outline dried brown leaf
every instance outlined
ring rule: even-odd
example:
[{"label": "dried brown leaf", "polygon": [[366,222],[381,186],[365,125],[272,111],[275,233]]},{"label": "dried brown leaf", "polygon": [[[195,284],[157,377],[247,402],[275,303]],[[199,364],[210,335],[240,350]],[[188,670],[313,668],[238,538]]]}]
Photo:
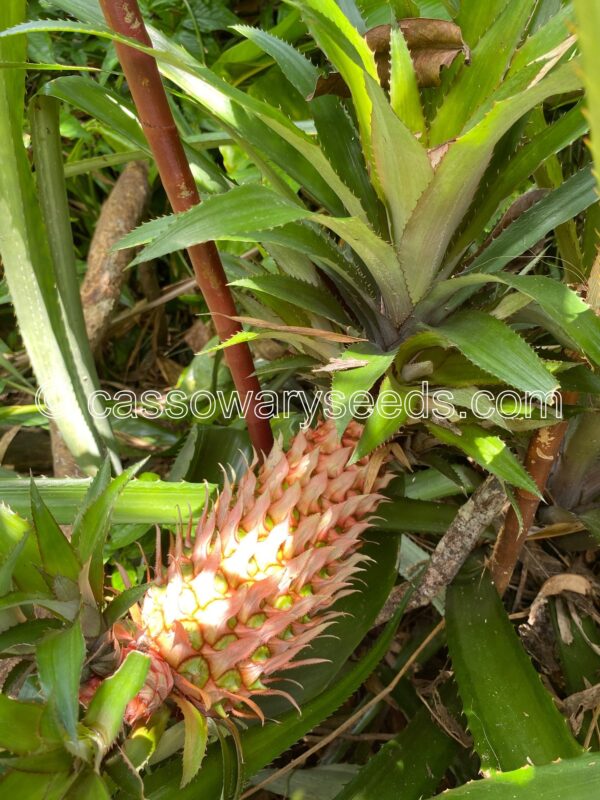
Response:
[{"label": "dried brown leaf", "polygon": [[545,581],[531,606],[528,621],[528,625],[535,625],[536,620],[546,602],[549,597],[560,595],[566,592],[573,592],[580,595],[589,595],[593,593],[593,586],[590,580],[583,575],[571,573],[562,573],[549,578]]},{"label": "dried brown leaf", "polygon": [[289,334],[293,334],[318,338],[324,340],[345,343],[353,343],[367,341],[366,339],[351,336],[321,329],[295,326],[280,325],[253,317],[241,316],[235,316],[230,318],[241,323],[268,330]]},{"label": "dried brown leaf", "polygon": [[365,366],[369,363],[367,360],[359,359],[351,359],[331,358],[329,364],[313,369],[312,372],[317,373],[329,373],[338,372]]},{"label": "dried brown leaf", "polygon": [[[463,39],[460,27],[452,22],[437,19],[419,18],[400,19],[398,24],[404,36],[412,58],[418,84],[422,89],[440,85],[442,68],[449,68],[458,56],[462,53],[467,64],[470,59],[470,51]],[[391,25],[387,24],[374,27],[365,34],[365,40],[374,53],[381,85],[385,88],[389,88],[390,74],[390,47]],[[328,94],[334,94],[341,97],[351,96],[341,74],[335,72],[319,78],[314,92],[308,99]]]},{"label": "dried brown leaf", "polygon": [[463,39],[460,27],[454,23],[438,19],[412,18],[400,20],[399,25],[405,38],[412,57],[419,85],[424,88],[440,85],[440,75],[442,67],[449,68],[458,56],[463,53],[467,65],[470,61],[470,51]]}]

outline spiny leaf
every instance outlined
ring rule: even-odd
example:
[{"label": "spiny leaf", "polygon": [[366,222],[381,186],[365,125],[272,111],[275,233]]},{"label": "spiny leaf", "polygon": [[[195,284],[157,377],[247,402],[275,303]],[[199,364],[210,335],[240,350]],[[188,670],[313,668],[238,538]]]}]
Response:
[{"label": "spiny leaf", "polygon": [[379,389],[372,412],[367,419],[362,435],[353,453],[352,460],[356,461],[368,454],[394,436],[409,416],[406,397],[411,388],[399,385],[392,375],[388,374],[384,378]]},{"label": "spiny leaf", "polygon": [[346,349],[340,362],[340,367],[344,367],[344,361],[352,362],[362,362],[362,366],[356,366],[351,369],[341,369],[334,373],[332,384],[337,409],[335,416],[337,430],[341,434],[346,428],[352,417],[357,416],[360,406],[364,405],[367,399],[367,393],[392,364],[396,355],[395,351],[385,353],[380,351],[371,344],[357,344]]},{"label": "spiny leaf", "polygon": [[230,285],[251,289],[260,293],[270,294],[283,300],[287,300],[297,306],[311,312],[344,325],[348,323],[347,315],[334,297],[325,289],[307,283],[289,276],[281,275],[258,275],[248,278],[244,278],[233,281]]},{"label": "spiny leaf", "polygon": [[576,9],[578,22],[577,33],[583,59],[583,75],[587,98],[587,104],[592,133],[590,147],[594,161],[597,181],[600,187],[600,176],[598,172],[600,161],[600,88],[597,77],[600,66],[600,53],[598,49],[598,37],[600,33],[600,8],[597,3],[586,0],[575,0],[574,4]]},{"label": "spiny leaf", "polygon": [[79,618],[75,623],[64,630],[50,634],[38,644],[36,655],[40,682],[49,706],[63,726],[72,743],[77,742],[77,726],[79,714],[79,704],[78,699],[81,673],[85,658],[85,643]]},{"label": "spiny leaf", "polygon": [[111,676],[103,681],[96,691],[87,710],[83,723],[97,733],[102,751],[106,752],[111,746],[121,729],[126,708],[128,704],[143,687],[150,665],[150,658],[137,650],[129,653],[117,671]]},{"label": "spiny leaf", "polygon": [[367,87],[372,105],[372,142],[374,163],[377,170],[377,183],[381,185],[384,201],[388,210],[392,228],[392,236],[395,243],[400,243],[403,231],[420,196],[433,179],[434,172],[425,149],[393,111],[380,86],[371,80],[367,80]]},{"label": "spiny leaf", "polygon": [[471,243],[481,238],[483,231],[498,209],[501,203],[522,185],[545,160],[571,144],[587,132],[589,127],[579,104],[562,115],[554,122],[544,127],[541,132],[517,150],[513,157],[503,163],[499,174],[494,160],[484,178],[471,208],[465,229],[461,232],[452,247],[448,262],[454,263]]},{"label": "spiny leaf", "polygon": [[593,176],[589,165],[577,172],[560,186],[522,214],[469,264],[469,270],[487,272],[498,272],[511,261],[539,241],[549,231],[572,218],[597,201]]},{"label": "spiny leaf", "polygon": [[502,480],[514,485],[540,497],[539,490],[531,477],[521,465],[502,439],[490,433],[480,426],[468,423],[460,425],[460,433],[444,427],[429,422],[428,426],[435,437],[445,444],[459,448],[483,467]]},{"label": "spiny leaf", "polygon": [[207,718],[190,702],[183,697],[174,696],[174,700],[179,707],[184,717],[185,733],[184,751],[183,756],[182,788],[191,782],[200,769],[205,755],[208,741],[208,727]]},{"label": "spiny leaf", "polygon": [[122,592],[113,600],[107,606],[103,614],[107,627],[111,627],[116,622],[137,602],[142,598],[148,589],[148,584],[141,584],[138,586],[130,587]]},{"label": "spiny leaf", "polygon": [[289,43],[266,31],[246,25],[233,25],[232,29],[253,42],[277,62],[283,74],[304,98],[310,95],[314,90],[319,74],[317,68],[303,55]]},{"label": "spiny leaf", "polygon": [[31,487],[32,517],[36,529],[37,541],[45,571],[52,576],[63,575],[76,583],[80,572],[81,566],[73,548],[44,503],[32,478]]},{"label": "spiny leaf", "polygon": [[[115,502],[126,486],[143,465],[137,464],[127,469],[119,476],[110,482],[92,501],[85,509],[80,517],[75,523],[73,531],[73,542],[82,563],[86,563],[106,536]],[[92,484],[90,488],[90,495],[97,489],[96,484]]]},{"label": "spiny leaf", "polygon": [[39,749],[42,744],[42,728],[44,716],[47,715],[47,707],[39,703],[33,702],[25,702],[10,698],[0,692],[0,747],[14,754],[23,755],[29,754]]},{"label": "spiny leaf", "polygon": [[532,396],[550,399],[559,387],[558,381],[547,370],[542,361],[526,341],[504,323],[485,313],[474,310],[470,310],[455,314],[434,330],[446,338],[454,345],[471,361],[483,370],[499,378],[508,384]]},{"label": "spiny leaf", "polygon": [[600,761],[597,753],[590,753],[575,759],[568,759],[543,767],[526,766],[515,771],[498,773],[484,780],[471,782],[463,786],[436,796],[436,800],[494,800],[513,800],[517,797],[521,800],[561,800],[588,800],[600,792]]},{"label": "spiny leaf", "polygon": [[[580,81],[571,62],[555,70],[540,82],[520,94],[497,103],[482,121],[450,145],[435,172],[435,177],[421,198],[406,228],[399,250],[399,259],[407,274],[411,296],[415,303],[427,293],[442,262],[445,251],[456,229],[470,205],[496,144],[512,125],[546,97],[578,88]],[[444,220],[444,225],[440,227],[439,220]]]},{"label": "spiny leaf", "polygon": [[290,201],[266,187],[254,183],[233,188],[226,193],[214,196],[185,212],[150,221],[124,237],[119,243],[120,249],[126,249],[150,242],[132,263],[137,264],[198,243],[232,237],[250,239],[264,229],[270,229],[287,223],[309,218],[312,214],[301,205]]},{"label": "spiny leaf", "polygon": [[426,130],[426,126],[416,77],[408,46],[400,28],[391,29],[390,48],[391,65],[390,70],[390,102],[393,110],[400,119],[413,134],[419,134],[423,137]]},{"label": "spiny leaf", "polygon": [[471,65],[462,69],[447,95],[430,128],[430,144],[435,147],[459,135],[470,117],[487,98],[500,82],[510,62],[512,55],[524,33],[525,28],[537,0],[521,0],[517,6],[507,3],[502,13],[489,28],[473,50]]},{"label": "spiny leaf", "polygon": [[581,753],[581,749],[569,731],[567,725],[541,681],[512,626],[488,572],[480,565],[470,564],[446,591],[446,627],[448,644],[456,680],[476,749],[482,760],[482,768],[507,771],[528,764],[540,765],[549,764],[558,759],[575,757]]}]

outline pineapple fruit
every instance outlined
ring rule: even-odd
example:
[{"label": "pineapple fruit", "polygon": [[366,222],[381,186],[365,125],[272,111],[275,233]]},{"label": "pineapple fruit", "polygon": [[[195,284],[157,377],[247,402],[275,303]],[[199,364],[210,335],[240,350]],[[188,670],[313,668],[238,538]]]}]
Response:
[{"label": "pineapple fruit", "polygon": [[260,468],[253,464],[235,487],[228,480],[212,509],[207,506],[195,532],[180,532],[172,539],[167,570],[163,570],[159,549],[155,580],[127,625],[120,624],[115,632],[123,657],[134,648],[148,654],[152,660],[146,685],[127,707],[126,721],[131,724],[154,713],[173,691],[188,698],[207,715],[263,716],[252,696],[274,694],[291,695],[276,687],[279,674],[292,667],[314,663],[317,659],[294,660],[336,617],[331,604],[353,590],[350,585],[364,558],[358,551],[363,533],[369,526],[369,518],[383,498],[380,492],[391,479],[381,452],[348,464],[363,427],[353,421],[340,440],[332,420],[296,435],[286,452],[278,442]]}]

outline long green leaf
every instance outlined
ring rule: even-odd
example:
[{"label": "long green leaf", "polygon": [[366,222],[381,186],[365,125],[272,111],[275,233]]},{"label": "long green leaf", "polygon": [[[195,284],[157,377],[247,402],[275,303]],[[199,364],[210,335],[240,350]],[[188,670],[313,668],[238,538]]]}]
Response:
[{"label": "long green leaf", "polygon": [[515,276],[507,275],[500,278],[503,282],[537,302],[559,327],[581,348],[582,352],[596,364],[600,366],[600,320],[589,305],[572,290],[559,282],[543,276]]},{"label": "long green leaf", "polygon": [[334,0],[293,0],[293,4],[301,8],[303,17],[310,29],[316,41],[343,78],[350,89],[358,122],[367,163],[371,164],[371,129],[372,105],[365,81],[367,74],[378,83],[378,75],[374,55],[363,37]]},{"label": "long green leaf", "polygon": [[183,697],[174,697],[175,701],[179,707],[184,717],[185,737],[183,759],[182,788],[192,781],[201,767],[206,751],[208,739],[208,727],[207,718],[189,701]]},{"label": "long green leaf", "polygon": [[83,721],[86,726],[92,729],[98,734],[104,753],[109,749],[116,738],[123,724],[123,719],[127,705],[143,687],[150,665],[150,658],[137,650],[129,653],[117,671],[111,676],[103,681],[92,698]]},{"label": "long green leaf", "polygon": [[3,777],[0,783],[0,788],[5,796],[15,800],[64,800],[65,794],[72,782],[72,777],[66,773],[58,773],[51,775],[11,771]]},{"label": "long green leaf", "polygon": [[82,564],[86,563],[97,549],[98,545],[102,546],[108,531],[115,503],[127,485],[132,480],[141,465],[132,466],[112,481],[108,485],[84,510],[75,522],[72,539],[76,551]]},{"label": "long green leaf", "polygon": [[71,788],[69,792],[64,796],[64,800],[78,800],[85,797],[88,800],[110,800],[111,794],[107,786],[102,777],[90,769],[85,769]]},{"label": "long green leaf", "polygon": [[279,275],[258,275],[253,277],[234,280],[230,285],[250,289],[261,294],[271,295],[282,300],[286,300],[303,309],[344,325],[348,325],[348,316],[334,297],[323,287],[316,287],[306,282],[289,276]]},{"label": "long green leaf", "polygon": [[358,366],[348,369],[342,369],[335,372],[333,377],[332,388],[335,394],[334,401],[336,403],[335,418],[337,430],[341,434],[346,428],[353,417],[359,417],[358,411],[368,398],[367,394],[376,382],[387,370],[393,362],[396,355],[395,351],[384,353],[367,343],[361,343],[350,347],[343,354],[341,365],[346,361],[351,362],[363,362]]},{"label": "long green leaf", "polygon": [[269,55],[276,61],[284,75],[303,97],[308,97],[314,90],[320,73],[314,65],[288,42],[266,31],[245,25],[236,25],[231,28],[252,42]]},{"label": "long green leaf", "polygon": [[597,754],[591,753],[572,759],[567,759],[551,765],[540,767],[527,766],[511,772],[500,773],[481,781],[475,781],[437,796],[441,800],[516,800],[571,800],[590,800],[600,792],[600,762]]},{"label": "long green leaf", "polygon": [[600,68],[600,53],[598,49],[598,38],[600,34],[600,6],[591,0],[574,0],[577,17],[577,36],[582,53],[583,65],[583,76],[586,93],[586,100],[591,127],[591,151],[595,166],[596,181],[600,187],[600,175],[598,171],[600,163],[600,86],[597,78]]},{"label": "long green leaf", "polygon": [[448,151],[437,168],[434,179],[420,200],[408,224],[399,249],[399,259],[405,270],[412,270],[412,283],[411,294],[414,302],[420,300],[430,288],[451,238],[470,205],[497,142],[516,122],[536,105],[552,95],[577,89],[581,83],[571,63],[557,69],[535,85],[520,94],[497,103],[481,122],[449,146]]},{"label": "long green leaf", "polygon": [[79,706],[78,699],[81,674],[85,657],[85,643],[80,623],[78,619],[73,625],[62,631],[51,633],[38,644],[36,655],[40,682],[49,706],[63,726],[72,743],[77,742],[77,726],[79,714]]},{"label": "long green leaf", "polygon": [[391,29],[390,42],[390,56],[391,60],[390,75],[390,101],[393,111],[410,131],[415,134],[420,134],[424,138],[426,131],[426,125],[416,76],[411,55],[400,27]]},{"label": "long green leaf", "polygon": [[507,274],[500,276],[475,274],[453,279],[439,284],[433,292],[428,303],[429,307],[442,306],[449,309],[458,304],[471,292],[488,282],[504,284],[516,290],[538,304],[558,328],[577,345],[586,356],[596,364],[600,363],[600,321],[590,306],[571,289],[563,284],[545,276],[514,276]]},{"label": "long green leaf", "polygon": [[390,439],[400,428],[409,417],[406,396],[411,389],[399,385],[392,375],[388,374],[384,378],[379,389],[372,412],[367,419],[363,432],[353,455],[353,460],[359,460]]},{"label": "long green leaf", "polygon": [[18,701],[0,693],[0,748],[21,756],[32,753],[40,748],[42,744],[42,728],[44,716],[47,712],[47,707],[39,703]]},{"label": "long green leaf", "polygon": [[[155,481],[131,481],[116,499],[112,516],[113,523],[175,524],[190,513],[197,519],[201,514],[206,499],[206,487],[202,484]],[[37,489],[56,520],[60,524],[72,524],[85,499],[90,486],[89,479],[50,479],[42,478],[36,480]],[[30,516],[29,480],[16,478],[1,481],[0,492],[5,503],[21,516]],[[14,522],[15,531],[11,541],[16,541],[27,528],[27,523],[6,511],[9,521],[3,521],[3,514],[0,510],[0,533],[8,529],[9,523]],[[35,558],[35,545],[30,539],[23,559],[29,558],[30,564]],[[26,564],[22,570],[19,566],[15,573],[17,582],[27,581]],[[214,494],[217,486],[208,483],[209,498]],[[0,538],[0,553],[4,553],[3,546],[8,540]],[[43,580],[38,575],[37,587],[43,589]]]},{"label": "long green leaf", "polygon": [[482,466],[500,479],[538,496],[539,492],[535,483],[500,437],[493,435],[480,426],[472,424],[461,424],[459,433],[439,425],[429,424],[428,426],[437,439],[446,444],[456,447],[464,452]]},{"label": "long green leaf", "polygon": [[381,187],[391,223],[392,236],[394,243],[400,243],[403,232],[412,212],[423,192],[433,179],[434,173],[426,150],[395,113],[379,84],[372,80],[367,80],[367,86],[372,106],[371,128],[374,169],[376,170],[377,182]]},{"label": "long green leaf", "polygon": [[[100,384],[88,338],[80,294],[74,245],[70,221],[70,213],[64,172],[62,146],[60,131],[60,104],[55,98],[39,96],[32,101],[30,108],[31,133],[36,174],[36,187],[54,266],[54,273],[68,340],[76,372],[84,387],[89,387],[89,391],[99,390]],[[116,445],[109,421],[103,414],[93,416],[93,424],[109,448],[116,468],[120,470],[120,462],[116,450]]]},{"label": "long green leaf", "polygon": [[478,239],[498,209],[501,203],[522,185],[545,160],[571,144],[586,133],[589,126],[579,104],[563,115],[554,123],[544,127],[542,131],[517,151],[515,155],[503,164],[499,175],[494,159],[485,177],[474,201],[466,226],[453,245],[447,260],[452,265],[470,244]]},{"label": "long green leaf", "polygon": [[377,232],[386,231],[387,221],[383,219],[383,209],[368,172],[355,120],[349,109],[342,99],[332,95],[314,98],[310,105],[313,115],[319,145],[334,169],[342,178],[351,191],[360,201],[370,223]]},{"label": "long green leaf", "polygon": [[4,632],[0,633],[0,651],[7,654],[30,651],[35,644],[49,632],[61,627],[61,620],[50,618],[48,619],[36,619],[14,625]]},{"label": "long green leaf", "polygon": [[591,168],[587,167],[578,172],[520,216],[500,234],[496,239],[473,260],[468,269],[474,271],[497,272],[513,259],[538,242],[549,231],[578,214],[597,201]]},{"label": "long green leaf", "polygon": [[120,249],[126,249],[150,242],[131,264],[137,264],[198,243],[234,237],[251,239],[258,232],[310,217],[311,213],[301,205],[285,199],[280,195],[260,185],[250,184],[232,189],[226,193],[209,198],[204,202],[181,214],[168,216],[150,221],[124,237],[119,243]]},{"label": "long green leaf", "polygon": [[[46,236],[33,178],[23,143],[24,70],[2,69],[0,73],[0,157],[3,167],[0,171],[0,250],[6,277],[22,335],[37,378],[67,445],[84,469],[93,472],[100,462],[101,441],[87,408],[87,393],[77,373],[61,311],[54,275],[54,264]],[[26,39],[21,36],[0,40],[0,60],[25,61]],[[0,7],[0,28],[4,29],[21,21],[25,14],[25,3],[18,0]]]},{"label": "long green leaf", "polygon": [[430,128],[430,146],[437,146],[459,135],[470,117],[492,92],[500,82],[510,62],[512,55],[524,33],[526,25],[538,0],[521,0],[517,5],[507,3],[502,13],[487,30],[473,50],[470,66],[464,66],[445,98]]},{"label": "long green leaf", "polygon": [[[554,13],[541,25],[524,41],[515,54],[506,77],[511,78],[515,73],[526,72],[525,68],[538,59],[542,60],[545,55],[555,53],[557,47],[572,34],[574,18],[574,10],[572,2],[560,3],[563,7],[557,8],[556,0],[546,0],[546,7],[551,3],[555,3]],[[542,10],[542,3],[538,3],[537,13]]]},{"label": "long green leaf", "polygon": [[408,289],[409,271],[404,269],[390,244],[374,232],[368,225],[357,218],[335,218],[315,213],[314,219],[327,227],[346,241],[364,262],[378,285],[385,305],[386,312],[393,324],[399,326],[410,315],[413,305]]},{"label": "long green leaf", "polygon": [[461,32],[465,40],[471,48],[475,47],[481,38],[490,28],[494,22],[500,15],[507,5],[508,0],[489,0],[483,4],[477,0],[461,0],[459,13],[455,20],[457,25],[461,28]]},{"label": "long green leaf", "polygon": [[32,508],[31,515],[36,531],[37,541],[45,571],[52,576],[64,576],[76,583],[81,569],[81,565],[70,543],[48,510],[32,479],[31,484],[31,500]]},{"label": "long green leaf", "polygon": [[540,765],[549,764],[560,758],[571,758],[580,754],[581,750],[535,670],[510,622],[488,572],[470,565],[449,588],[446,595],[446,633],[454,672],[466,716],[483,768],[506,771],[529,764]]},{"label": "long green leaf", "polygon": [[142,131],[141,127],[134,114],[132,108],[117,92],[113,92],[107,87],[81,76],[66,76],[50,81],[43,86],[42,90],[44,94],[56,98],[90,114],[93,118],[105,125],[121,140],[145,154],[150,155],[149,148]]},{"label": "long green leaf", "polygon": [[[344,214],[344,207],[351,213],[365,217],[362,207],[333,169],[316,143],[279,110],[231,86],[155,30],[148,28],[156,49],[151,50],[136,41],[114,35],[105,28],[96,0],[84,3],[74,0],[52,0],[52,4],[92,24],[46,21],[28,23],[12,30],[11,35],[16,33],[63,30],[90,34],[122,42],[154,55],[164,76],[171,80],[215,117],[234,138],[238,138],[255,160],[265,167],[264,157],[273,161],[296,181],[305,186],[308,192],[333,213]],[[272,169],[267,169],[264,176],[281,187],[286,186]]]},{"label": "long green leaf", "polygon": [[335,798],[335,800],[366,800],[372,798],[379,800],[420,800],[435,791],[447,769],[460,748],[459,744],[440,729],[432,718],[428,708],[422,707],[399,735],[381,748]]},{"label": "long green leaf", "polygon": [[539,357],[524,339],[503,322],[483,312],[472,310],[468,310],[454,315],[434,329],[460,350],[463,354],[479,368],[532,396],[550,399],[559,387],[558,381],[548,371]]}]

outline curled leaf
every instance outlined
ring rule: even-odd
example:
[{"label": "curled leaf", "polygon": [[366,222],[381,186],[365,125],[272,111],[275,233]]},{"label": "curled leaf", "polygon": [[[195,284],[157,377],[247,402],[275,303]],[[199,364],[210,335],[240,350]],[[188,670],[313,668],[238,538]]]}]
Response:
[{"label": "curled leaf", "polygon": [[[421,18],[410,18],[398,20],[398,26],[402,32],[411,55],[419,87],[426,88],[440,86],[440,74],[443,67],[449,68],[461,52],[468,64],[470,60],[470,51],[462,36],[460,27],[454,23],[446,20]],[[365,33],[365,40],[374,53],[381,85],[385,88],[389,88],[390,76],[390,42],[392,25],[387,24],[374,27]],[[343,97],[350,97],[350,92],[341,75],[335,72],[318,79],[315,90],[307,99],[328,94],[332,94]]]}]

